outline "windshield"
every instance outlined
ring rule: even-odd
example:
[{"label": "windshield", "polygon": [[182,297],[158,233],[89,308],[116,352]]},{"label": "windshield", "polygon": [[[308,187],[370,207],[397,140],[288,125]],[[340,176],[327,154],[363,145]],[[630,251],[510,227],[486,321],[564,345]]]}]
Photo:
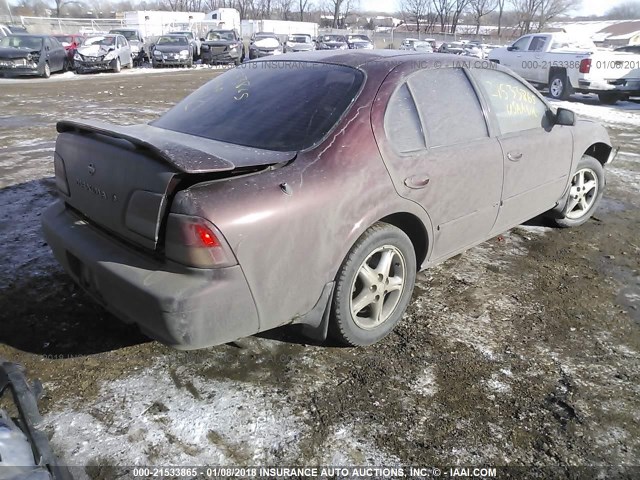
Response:
[{"label": "windshield", "polygon": [[160,37],[157,42],[157,45],[172,45],[179,46],[184,45],[184,46],[188,45],[188,40],[186,37],[182,36],[170,37],[166,36],[164,37]]},{"label": "windshield", "polygon": [[115,37],[92,37],[94,38],[90,38],[85,41],[84,46],[95,45],[110,46],[114,46],[115,44]]},{"label": "windshield", "polygon": [[59,36],[58,35],[54,36],[59,42],[69,44],[73,43],[73,37],[71,36]]},{"label": "windshield", "polygon": [[213,41],[231,41],[235,40],[234,32],[230,31],[210,31],[207,35],[206,40]]},{"label": "windshield", "polygon": [[346,41],[344,37],[343,36],[335,35],[326,35],[322,37],[322,41],[325,42],[344,42]]},{"label": "windshield", "polygon": [[277,39],[279,38],[274,34],[268,33],[260,33],[255,35],[255,41],[260,40],[268,38],[272,38]]},{"label": "windshield", "polygon": [[311,38],[310,36],[300,35],[295,35],[290,37],[289,41],[295,43],[311,43]]},{"label": "windshield", "polygon": [[369,41],[369,38],[364,35],[350,35],[349,38],[350,41]]},{"label": "windshield", "polygon": [[137,32],[128,30],[113,30],[109,33],[119,34],[123,35],[127,40],[137,40],[138,38]]},{"label": "windshield", "polygon": [[[355,98],[365,76],[352,67],[306,62],[266,61],[237,67],[215,78],[186,98],[152,124],[157,127],[229,143],[263,149],[279,151],[296,151],[308,148],[318,142],[328,133]],[[290,85],[305,85],[306,88],[292,89]],[[282,108],[283,104],[294,106],[290,108]]]},{"label": "windshield", "polygon": [[175,32],[176,34],[185,35],[187,38],[192,39],[194,38],[194,36],[192,32]]},{"label": "windshield", "polygon": [[10,35],[1,39],[0,40],[0,46],[5,47],[17,48],[21,49],[34,50],[41,50],[43,41],[42,38],[36,37],[14,35]]}]

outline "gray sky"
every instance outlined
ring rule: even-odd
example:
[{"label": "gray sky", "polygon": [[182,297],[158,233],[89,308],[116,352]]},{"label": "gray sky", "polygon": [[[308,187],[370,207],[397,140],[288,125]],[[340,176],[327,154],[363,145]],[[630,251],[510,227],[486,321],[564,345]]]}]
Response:
[{"label": "gray sky", "polygon": [[[602,15],[611,7],[623,2],[625,0],[582,0],[582,8],[575,12],[578,15]],[[360,0],[360,6],[362,10],[382,11],[393,13],[399,10],[400,0]]]}]

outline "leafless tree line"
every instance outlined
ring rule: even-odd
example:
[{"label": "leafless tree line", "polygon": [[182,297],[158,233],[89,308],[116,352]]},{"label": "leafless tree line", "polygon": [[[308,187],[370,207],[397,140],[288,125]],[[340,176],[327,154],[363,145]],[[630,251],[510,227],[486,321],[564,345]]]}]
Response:
[{"label": "leafless tree line", "polygon": [[510,18],[509,24],[515,27],[520,34],[543,30],[552,20],[568,13],[580,6],[582,0],[401,0],[401,14],[406,24],[416,24],[416,30],[434,32],[439,26],[440,32],[455,33],[461,20],[465,16],[473,20],[477,34],[483,24],[484,19],[491,14],[496,21],[498,28],[498,37],[502,34],[504,20],[507,12]]}]

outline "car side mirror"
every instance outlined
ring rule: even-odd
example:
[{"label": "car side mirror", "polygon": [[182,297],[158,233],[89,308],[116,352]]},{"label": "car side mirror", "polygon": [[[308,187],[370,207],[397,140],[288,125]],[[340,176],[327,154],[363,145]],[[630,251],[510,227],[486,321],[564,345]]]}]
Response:
[{"label": "car side mirror", "polygon": [[570,126],[574,126],[576,121],[575,113],[568,109],[562,108],[558,108],[555,117],[555,122],[557,125]]},{"label": "car side mirror", "polygon": [[205,38],[201,37],[200,36],[200,41],[203,42],[205,41]]},{"label": "car side mirror", "polygon": [[518,47],[512,46],[508,46],[507,49],[509,51],[514,51],[518,50]]}]

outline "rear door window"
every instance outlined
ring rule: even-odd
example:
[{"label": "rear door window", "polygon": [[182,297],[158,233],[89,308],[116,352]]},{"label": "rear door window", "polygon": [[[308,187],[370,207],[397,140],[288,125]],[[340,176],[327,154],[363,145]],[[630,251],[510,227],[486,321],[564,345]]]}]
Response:
[{"label": "rear door window", "polygon": [[421,123],[415,103],[406,83],[405,83],[393,93],[390,99],[385,113],[384,126],[386,134],[395,150],[399,153],[407,153],[426,149],[425,138]]},{"label": "rear door window", "polygon": [[427,143],[428,147],[448,146],[488,137],[487,125],[477,96],[464,72],[458,68],[423,69],[410,77],[408,83],[420,116],[426,128]]}]

